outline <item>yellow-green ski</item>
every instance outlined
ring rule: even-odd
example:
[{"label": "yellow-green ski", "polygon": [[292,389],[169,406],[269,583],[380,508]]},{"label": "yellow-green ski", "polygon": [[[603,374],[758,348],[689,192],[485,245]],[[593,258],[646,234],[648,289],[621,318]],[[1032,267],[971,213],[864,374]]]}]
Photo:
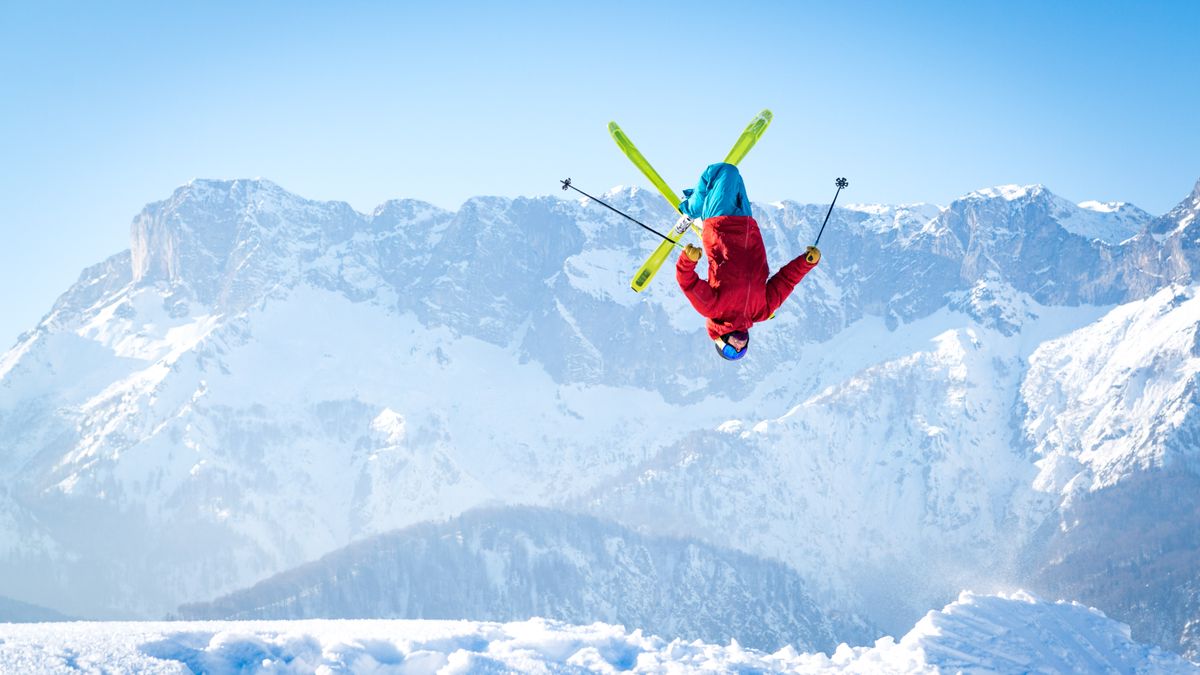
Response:
[{"label": "yellow-green ski", "polygon": [[[638,293],[644,290],[671,253],[674,246],[687,230],[690,225],[699,232],[687,217],[683,215],[667,235],[670,241],[663,241],[638,271],[631,283],[632,289]],[[628,137],[615,122],[610,122],[609,130],[614,140],[626,155],[653,184],[677,212],[681,200],[632,143]],[[750,122],[723,161],[735,165],[741,161],[762,135],[773,119],[773,115],[770,110],[763,110]]]},{"label": "yellow-green ski", "polygon": [[773,114],[769,109],[764,109],[750,122],[725,158],[724,162],[736,165],[744,158],[765,132],[773,119]]},{"label": "yellow-green ski", "polygon": [[681,201],[665,181],[644,157],[615,121],[609,123],[608,127],[610,134],[619,147],[630,160],[650,181],[659,191],[668,202],[678,211],[678,203]]}]

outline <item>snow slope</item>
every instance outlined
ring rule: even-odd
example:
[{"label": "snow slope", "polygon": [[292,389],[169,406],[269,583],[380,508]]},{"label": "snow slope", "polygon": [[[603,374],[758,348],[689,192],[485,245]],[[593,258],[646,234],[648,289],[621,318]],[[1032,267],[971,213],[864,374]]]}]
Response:
[{"label": "snow slope", "polygon": [[869,352],[877,363],[857,361],[851,353],[801,355],[800,364],[835,381],[776,418],[753,416],[725,421],[714,433],[697,434],[671,446],[623,480],[597,490],[580,502],[589,509],[652,531],[691,533],[716,542],[736,532],[737,547],[785,560],[807,573],[818,599],[841,602],[895,632],[929,607],[945,601],[948,586],[985,587],[1013,579],[1028,536],[1055,507],[1031,488],[1037,469],[1012,446],[1012,405],[1018,396],[1024,361],[1043,335],[1056,335],[1104,314],[1096,307],[1054,312],[1024,299],[1021,332],[1008,335],[947,311],[913,322],[898,336],[869,319],[845,332],[843,340]]},{"label": "snow slope", "polygon": [[1122,305],[1092,324],[1041,345],[1029,360],[1029,370],[1020,390],[1027,407],[1023,429],[1033,443],[1040,472],[1035,484],[1041,490],[1069,494],[1077,490],[1095,490],[1111,485],[1139,469],[1178,465],[1194,473],[1200,473],[1200,449],[1195,445],[1200,381],[1200,302],[1196,287],[1168,286],[1147,299]]},{"label": "snow slope", "polygon": [[901,639],[883,638],[873,647],[853,648],[843,645],[831,654],[798,652],[790,646],[771,654],[744,648],[734,642],[724,645],[664,639],[600,622],[582,627],[541,619],[510,623],[456,621],[355,621],[115,623],[76,623],[0,626],[0,668],[13,672],[70,673],[104,669],[130,673],[403,673],[407,675],[494,672],[549,673],[616,673],[745,672],[768,673],[1016,673],[1045,672],[1198,673],[1200,668],[1169,653],[1131,641],[1128,628],[1078,604],[1049,603],[1019,592],[1010,596],[978,596],[966,593],[939,612],[931,612]]}]

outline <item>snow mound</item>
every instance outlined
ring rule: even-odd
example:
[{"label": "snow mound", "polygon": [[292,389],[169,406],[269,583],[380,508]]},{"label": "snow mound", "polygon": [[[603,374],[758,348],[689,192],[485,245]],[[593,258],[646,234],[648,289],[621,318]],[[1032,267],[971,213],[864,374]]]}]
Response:
[{"label": "snow mound", "polygon": [[70,623],[0,626],[0,670],[7,672],[43,672],[66,673],[107,669],[143,673],[203,672],[208,673],[432,673],[512,672],[535,673],[627,672],[644,673],[713,672],[797,673],[1063,672],[1200,673],[1200,668],[1162,650],[1132,642],[1128,627],[1106,618],[1101,612],[1075,603],[1048,603],[1020,591],[1012,595],[978,596],[967,592],[940,612],[931,612],[899,641],[886,637],[871,647],[840,646],[833,655],[798,653],[790,646],[771,654],[743,648],[734,641],[724,646],[699,642],[669,641],[604,623],[576,626],[540,619],[509,623],[446,621],[329,620],[246,622]]},{"label": "snow mound", "polygon": [[752,672],[771,673],[796,672],[805,657],[789,647],[773,655],[742,648],[735,641],[726,646],[676,640],[671,642],[613,625],[576,626],[540,619],[501,624],[461,621],[331,620],[244,622],[62,623],[0,626],[0,672],[70,673],[109,670],[132,673],[403,673],[407,675],[470,673]]},{"label": "snow mound", "polygon": [[[1136,643],[1131,639],[1129,627],[1107,618],[1101,611],[1076,603],[1050,603],[1019,591],[1011,595],[980,596],[966,592],[940,612],[930,612],[896,645],[886,644],[886,639],[872,651],[884,652],[920,652],[926,665],[948,672],[1078,672],[1161,672],[1197,673],[1200,668],[1160,649]],[[881,664],[890,665],[895,660],[884,660]]]},{"label": "snow mound", "polygon": [[1020,590],[1010,595],[1003,594],[983,596],[967,592],[940,611],[931,611],[899,641],[887,636],[869,648],[851,648],[843,645],[830,657],[806,655],[797,660],[799,667],[791,672],[912,673],[1117,673],[1200,673],[1200,667],[1156,647],[1139,644],[1131,639],[1129,627],[1106,617],[1102,612],[1077,603],[1044,601]]}]

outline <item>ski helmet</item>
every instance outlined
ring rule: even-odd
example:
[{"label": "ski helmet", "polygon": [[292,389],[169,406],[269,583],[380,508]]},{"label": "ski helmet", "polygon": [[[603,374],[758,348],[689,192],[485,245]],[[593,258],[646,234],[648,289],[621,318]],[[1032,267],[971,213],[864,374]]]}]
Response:
[{"label": "ski helmet", "polygon": [[[714,341],[717,352],[722,358],[732,361],[738,360],[745,356],[749,345],[749,333],[746,331],[734,331],[723,335],[719,339]],[[727,341],[730,337],[740,339],[745,341],[746,345],[739,351]]]}]

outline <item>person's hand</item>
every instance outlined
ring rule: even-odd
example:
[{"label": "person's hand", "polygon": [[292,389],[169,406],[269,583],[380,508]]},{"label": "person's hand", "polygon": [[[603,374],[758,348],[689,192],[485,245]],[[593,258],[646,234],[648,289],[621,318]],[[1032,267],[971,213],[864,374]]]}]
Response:
[{"label": "person's hand", "polygon": [[821,260],[821,252],[816,246],[807,246],[806,261],[811,264],[816,265]]},{"label": "person's hand", "polygon": [[688,244],[683,252],[692,262],[698,262],[702,256],[703,250],[691,244]]}]

